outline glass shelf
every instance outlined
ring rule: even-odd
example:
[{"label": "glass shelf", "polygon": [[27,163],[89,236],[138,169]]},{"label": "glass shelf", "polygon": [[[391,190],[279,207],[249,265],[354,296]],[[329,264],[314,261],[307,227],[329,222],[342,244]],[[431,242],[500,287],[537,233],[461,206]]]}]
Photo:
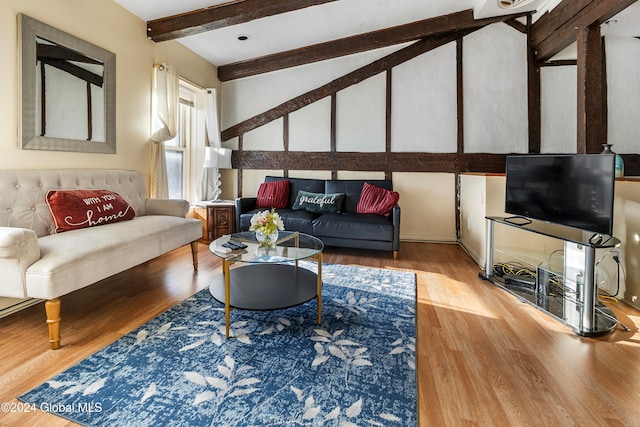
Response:
[{"label": "glass shelf", "polygon": [[[613,237],[607,237],[595,239],[591,237],[584,238],[584,233],[572,229],[564,230],[537,223],[518,224],[500,217],[487,217],[487,264],[482,278],[488,280],[524,301],[542,310],[573,329],[576,334],[584,336],[597,336],[609,333],[618,324],[613,312],[597,300],[598,289],[595,280],[595,248],[615,247],[620,241]],[[506,247],[495,247],[494,242],[494,223],[505,225],[562,241],[563,249],[554,250],[551,254],[537,253],[526,249]]]}]

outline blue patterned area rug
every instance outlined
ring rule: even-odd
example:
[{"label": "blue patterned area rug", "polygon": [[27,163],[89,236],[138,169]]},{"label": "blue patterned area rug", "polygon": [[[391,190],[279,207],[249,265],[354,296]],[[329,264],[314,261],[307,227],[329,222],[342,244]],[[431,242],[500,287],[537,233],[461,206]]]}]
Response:
[{"label": "blue patterned area rug", "polygon": [[[415,341],[415,277],[414,273],[328,264],[323,266],[323,308],[321,326],[316,323],[317,308],[315,300],[294,308],[271,312],[231,311],[233,339],[225,340],[224,307],[213,299],[206,288],[71,368],[20,397],[22,401],[86,426],[365,426],[417,426],[417,402]],[[311,263],[304,263],[305,268],[313,268]]]}]

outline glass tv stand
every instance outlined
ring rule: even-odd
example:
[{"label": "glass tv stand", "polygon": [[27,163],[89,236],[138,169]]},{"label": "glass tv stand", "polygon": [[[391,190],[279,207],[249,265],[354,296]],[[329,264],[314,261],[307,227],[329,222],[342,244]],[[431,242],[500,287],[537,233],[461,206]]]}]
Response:
[{"label": "glass tv stand", "polygon": [[[570,327],[580,336],[600,336],[610,333],[615,327],[618,321],[612,311],[598,301],[598,287],[596,279],[596,249],[614,248],[620,245],[620,241],[614,237],[598,235],[592,235],[576,229],[515,217],[487,217],[486,268],[479,276],[501,287],[524,301],[536,306]],[[561,265],[552,265],[551,257],[539,256],[526,251],[516,251],[494,245],[494,228],[495,224],[516,228],[520,230],[561,240],[564,248],[555,252],[563,252]]]}]

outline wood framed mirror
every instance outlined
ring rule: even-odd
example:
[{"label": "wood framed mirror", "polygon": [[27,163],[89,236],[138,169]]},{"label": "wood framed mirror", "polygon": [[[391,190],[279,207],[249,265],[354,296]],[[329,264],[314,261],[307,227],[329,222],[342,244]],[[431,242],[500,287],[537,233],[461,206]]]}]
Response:
[{"label": "wood framed mirror", "polygon": [[116,153],[115,95],[116,69],[115,54],[43,23],[23,14],[18,14],[21,63],[21,110],[20,143],[22,149],[102,153]]}]

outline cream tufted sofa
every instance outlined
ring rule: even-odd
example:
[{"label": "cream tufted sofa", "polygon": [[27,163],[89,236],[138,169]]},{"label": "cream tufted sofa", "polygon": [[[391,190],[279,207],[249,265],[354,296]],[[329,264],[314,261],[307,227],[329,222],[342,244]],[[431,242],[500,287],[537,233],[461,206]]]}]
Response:
[{"label": "cream tufted sofa", "polygon": [[[185,218],[189,208],[188,201],[148,199],[144,182],[140,172],[119,170],[27,170],[23,171],[0,171],[0,296],[8,297],[45,299],[51,349],[60,347],[60,297],[147,261],[186,244],[191,244],[194,269],[197,270],[197,240],[202,237],[202,226],[199,220]],[[52,189],[98,189],[115,191],[135,209],[136,215],[133,220],[108,224],[55,234],[51,234],[52,218],[45,200],[46,192]]]}]

